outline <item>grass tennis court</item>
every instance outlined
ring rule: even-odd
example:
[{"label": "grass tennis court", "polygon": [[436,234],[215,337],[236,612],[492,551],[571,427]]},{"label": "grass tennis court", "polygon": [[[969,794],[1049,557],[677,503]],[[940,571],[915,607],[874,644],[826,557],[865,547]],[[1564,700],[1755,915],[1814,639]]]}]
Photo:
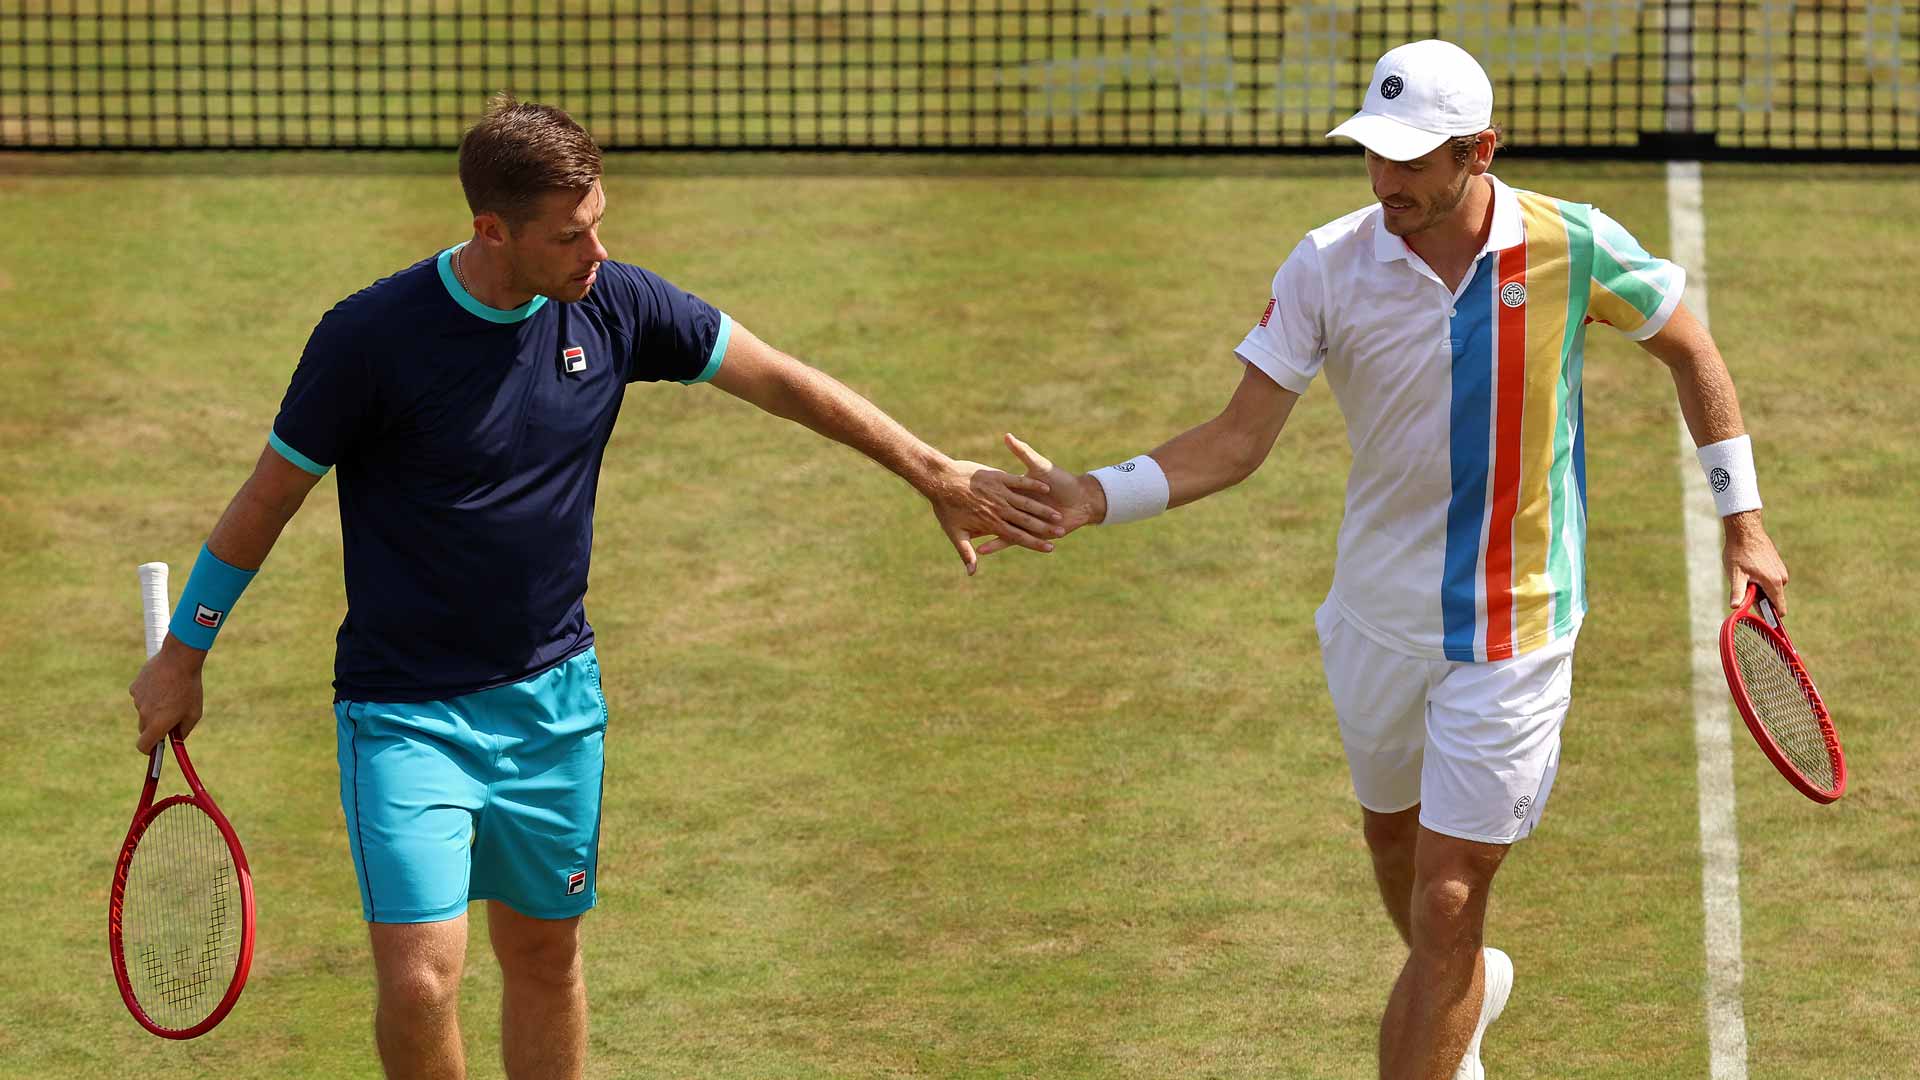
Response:
[{"label": "grass tennis court", "polygon": [[[998,554],[969,582],[912,491],[854,455],[708,389],[634,387],[607,458],[591,596],[612,709],[599,908],[586,924],[594,1077],[1370,1077],[1379,1007],[1402,956],[1375,900],[1310,623],[1330,575],[1347,451],[1324,382],[1302,403],[1265,468],[1239,489],[1146,525],[1077,534],[1054,555]],[[1,924],[17,947],[0,984],[0,1077],[372,1077],[371,980],[338,802],[328,679],[342,596],[334,482],[323,481],[280,543],[208,666],[208,719],[193,740],[197,765],[247,843],[259,896],[261,942],[246,997],[212,1036],[179,1046],[140,1033],[115,995],[104,944],[105,887],[141,769],[124,689],[141,656],[134,565],[165,558],[180,576],[257,453],[307,331],[337,298],[465,235],[451,157],[0,158],[0,567],[0,703]],[[712,300],[765,338],[832,371],[949,452],[1004,465],[1003,429],[1082,469],[1136,453],[1218,410],[1239,375],[1230,350],[1263,306],[1269,276],[1301,231],[1366,201],[1360,161],[614,159],[609,160],[607,246]],[[1756,438],[1768,523],[1794,573],[1793,622],[1850,752],[1852,790],[1833,808],[1807,804],[1735,733],[1750,1077],[1903,1077],[1920,1057],[1920,817],[1906,687],[1920,624],[1911,536],[1920,525],[1920,334],[1903,314],[1920,236],[1906,218],[1912,170],[1725,167],[1705,173],[1713,317]],[[1699,865],[1673,394],[1656,361],[1596,327],[1587,356],[1592,596],[1561,774],[1544,825],[1501,872],[1488,930],[1520,970],[1514,1001],[1486,1044],[1492,1077],[1705,1077]],[[1509,161],[1503,179],[1600,205],[1664,252],[1666,191],[1659,168]],[[473,1075],[497,1076],[497,980],[476,925],[463,1004]]]}]

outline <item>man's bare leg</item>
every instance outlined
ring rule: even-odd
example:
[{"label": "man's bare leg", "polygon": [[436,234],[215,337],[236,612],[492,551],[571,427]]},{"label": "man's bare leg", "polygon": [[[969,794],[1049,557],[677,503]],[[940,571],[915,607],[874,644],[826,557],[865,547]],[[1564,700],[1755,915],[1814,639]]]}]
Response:
[{"label": "man's bare leg", "polygon": [[467,916],[463,913],[452,920],[428,923],[369,923],[377,983],[375,1023],[376,1045],[389,1080],[461,1080],[464,1076],[464,1054],[458,1022],[457,1002],[467,936]]},{"label": "man's bare leg", "polygon": [[579,917],[551,920],[528,917],[497,901],[488,902],[489,935],[503,974],[502,1017],[502,1051],[509,1080],[580,1080],[586,1053],[587,1005],[579,942]]},{"label": "man's bare leg", "polygon": [[1420,828],[1410,906],[1410,953],[1387,1004],[1380,1035],[1380,1076],[1385,1080],[1450,1080],[1469,1045],[1478,1022],[1484,982],[1482,940],[1489,885],[1507,851],[1507,846],[1463,840]]},{"label": "man's bare leg", "polygon": [[1415,873],[1415,855],[1418,843],[1420,806],[1416,804],[1409,809],[1391,814],[1363,809],[1363,832],[1371,855],[1375,879],[1389,916],[1404,942],[1411,943],[1411,904]]}]

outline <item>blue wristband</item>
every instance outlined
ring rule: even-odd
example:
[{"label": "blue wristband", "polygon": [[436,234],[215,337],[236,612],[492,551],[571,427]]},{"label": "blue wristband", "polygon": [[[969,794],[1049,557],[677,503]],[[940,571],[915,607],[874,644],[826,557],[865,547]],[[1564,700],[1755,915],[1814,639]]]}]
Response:
[{"label": "blue wristband", "polygon": [[172,635],[188,646],[204,651],[209,649],[235,603],[257,572],[240,569],[214,557],[204,543],[168,627]]}]

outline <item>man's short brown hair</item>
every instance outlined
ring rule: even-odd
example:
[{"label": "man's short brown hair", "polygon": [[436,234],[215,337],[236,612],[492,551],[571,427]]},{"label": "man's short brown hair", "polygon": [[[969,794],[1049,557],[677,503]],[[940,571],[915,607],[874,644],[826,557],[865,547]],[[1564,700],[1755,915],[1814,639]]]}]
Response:
[{"label": "man's short brown hair", "polygon": [[586,191],[601,176],[601,152],[589,134],[561,108],[522,102],[503,92],[492,97],[482,118],[467,131],[459,146],[458,173],[472,213],[496,212],[512,228],[530,219],[536,200],[552,191]]},{"label": "man's short brown hair", "polygon": [[[1464,166],[1472,159],[1480,138],[1480,133],[1453,137],[1448,140],[1456,164]],[[1496,150],[1504,146],[1504,129],[1497,123],[1490,126],[1495,134],[1495,146]]]}]

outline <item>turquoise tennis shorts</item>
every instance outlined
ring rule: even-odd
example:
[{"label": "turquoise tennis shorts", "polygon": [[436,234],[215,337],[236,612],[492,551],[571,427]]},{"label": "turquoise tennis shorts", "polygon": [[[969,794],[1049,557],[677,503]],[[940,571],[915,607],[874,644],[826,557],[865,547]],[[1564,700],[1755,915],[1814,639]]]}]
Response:
[{"label": "turquoise tennis shorts", "polygon": [[606,708],[595,652],[592,648],[518,683],[440,701],[407,703],[336,702],[342,803],[366,921],[386,923],[434,922],[458,917],[471,900],[495,899],[532,918],[559,919],[580,915],[595,905]]}]

